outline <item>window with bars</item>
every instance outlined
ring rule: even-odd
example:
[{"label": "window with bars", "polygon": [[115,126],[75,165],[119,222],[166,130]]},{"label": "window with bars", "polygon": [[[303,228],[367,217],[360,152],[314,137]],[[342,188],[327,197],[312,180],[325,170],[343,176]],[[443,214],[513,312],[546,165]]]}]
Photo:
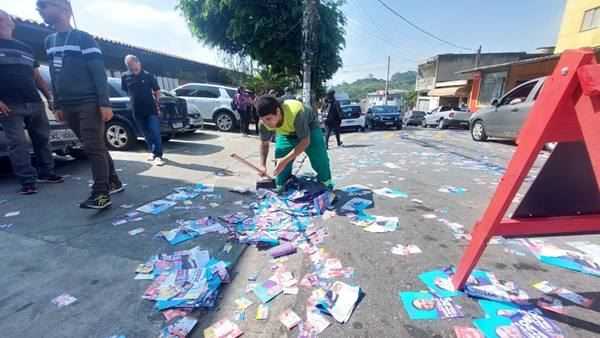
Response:
[{"label": "window with bars", "polygon": [[590,9],[585,11],[580,31],[582,31],[580,32],[591,30],[600,27],[600,7],[595,7],[597,8]]}]

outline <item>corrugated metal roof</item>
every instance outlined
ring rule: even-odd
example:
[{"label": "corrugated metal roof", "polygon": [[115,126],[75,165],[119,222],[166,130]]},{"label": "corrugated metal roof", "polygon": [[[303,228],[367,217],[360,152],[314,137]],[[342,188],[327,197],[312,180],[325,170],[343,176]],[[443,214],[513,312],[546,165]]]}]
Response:
[{"label": "corrugated metal roof", "polygon": [[559,53],[558,54],[550,55],[546,56],[527,59],[503,63],[494,65],[482,66],[474,68],[463,70],[456,73],[461,74],[470,73],[483,70],[488,70],[505,67],[518,64],[527,64],[541,62],[555,59],[560,57]]},{"label": "corrugated metal roof", "polygon": [[[219,68],[226,69],[226,68],[210,64],[187,58],[151,49],[132,45],[122,42],[110,39],[95,35],[93,35],[96,40],[107,43],[127,48],[134,49],[144,52],[149,53],[156,54],[162,56],[174,58],[191,62],[206,66]],[[18,22],[23,23],[29,24],[48,31],[49,32],[54,32],[54,30],[49,26],[43,23],[38,22],[34,20],[21,18],[19,17],[13,16],[13,19]]]}]

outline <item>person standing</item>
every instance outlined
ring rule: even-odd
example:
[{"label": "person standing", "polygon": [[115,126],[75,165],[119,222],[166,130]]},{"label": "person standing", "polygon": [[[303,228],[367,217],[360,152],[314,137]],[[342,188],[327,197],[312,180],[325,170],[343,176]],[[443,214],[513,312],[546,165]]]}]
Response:
[{"label": "person standing", "polygon": [[90,161],[94,183],[90,197],[80,204],[80,208],[95,209],[106,209],[112,205],[110,195],[124,191],[124,187],[116,173],[112,159],[107,149],[104,137],[105,131],[105,123],[112,119],[113,113],[109,99],[107,79],[102,52],[93,37],[88,33],[72,28],[70,21],[73,14],[70,0],[37,0],[37,9],[46,23],[54,27],[58,32],[46,37],[45,46],[50,65],[50,70],[55,101],[55,114],[60,121],[65,120],[83,143],[85,152]]},{"label": "person standing", "polygon": [[149,150],[152,154],[149,160],[155,165],[160,166],[165,165],[160,128],[160,120],[159,116],[160,108],[160,88],[156,79],[153,75],[142,69],[142,65],[139,59],[133,55],[127,55],[124,60],[128,70],[122,77],[122,89],[128,93],[132,101],[135,118],[142,130]]},{"label": "person standing", "polygon": [[326,143],[327,150],[329,147],[329,140],[332,132],[334,132],[337,140],[338,147],[344,146],[342,142],[341,143],[340,131],[342,119],[342,114],[341,107],[339,103],[335,98],[335,91],[329,90],[326,96],[324,109],[327,114],[325,124],[327,128]]},{"label": "person standing", "polygon": [[240,130],[242,135],[246,136],[249,134],[250,114],[251,114],[250,107],[250,97],[243,86],[238,88],[238,91],[234,99],[236,108],[240,116]]},{"label": "person standing", "polygon": [[[39,64],[35,59],[31,48],[22,42],[13,39],[15,24],[8,14],[0,9],[0,121],[8,141],[9,155],[13,169],[22,186],[20,192],[23,196],[37,193],[36,182],[53,183],[63,183],[64,179],[54,173],[54,162],[49,142],[50,127],[45,107],[38,93],[38,88],[46,98],[51,107],[52,97],[49,91],[48,86],[39,73]],[[37,169],[32,165],[28,142],[24,130],[27,129],[39,167]]]}]

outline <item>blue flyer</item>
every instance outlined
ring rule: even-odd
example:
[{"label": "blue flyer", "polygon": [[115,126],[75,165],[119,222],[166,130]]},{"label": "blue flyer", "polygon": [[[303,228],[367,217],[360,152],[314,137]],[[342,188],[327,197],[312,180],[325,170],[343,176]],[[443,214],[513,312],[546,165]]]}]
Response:
[{"label": "blue flyer", "polygon": [[430,320],[439,319],[439,315],[436,306],[436,302],[434,296],[430,292],[424,291],[418,292],[400,292],[399,296],[408,315],[411,320]]}]

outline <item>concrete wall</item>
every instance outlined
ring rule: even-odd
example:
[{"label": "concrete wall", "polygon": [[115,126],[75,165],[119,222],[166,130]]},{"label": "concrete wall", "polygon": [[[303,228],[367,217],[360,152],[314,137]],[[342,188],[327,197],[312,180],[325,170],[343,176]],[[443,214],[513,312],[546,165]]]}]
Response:
[{"label": "concrete wall", "polygon": [[518,64],[512,65],[507,79],[507,83],[505,87],[504,92],[505,93],[509,91],[513,88],[522,83],[538,77],[546,76],[551,75],[555,68],[559,60],[558,57],[554,59],[548,60],[536,63],[522,64]]},{"label": "concrete wall", "polygon": [[434,88],[435,81],[436,75],[436,68],[437,62],[433,61],[419,65],[418,67],[416,85],[416,91],[428,91]]},{"label": "concrete wall", "polygon": [[[439,65],[437,75],[436,82],[444,82],[470,79],[470,75],[466,74],[455,74],[459,71],[476,67],[476,54],[447,54],[439,56]],[[492,65],[515,61],[522,59],[526,57],[526,53],[482,53],[480,60],[480,66]]]},{"label": "concrete wall", "polygon": [[600,27],[590,30],[584,31],[580,31],[582,26],[585,11],[591,9],[595,8],[600,6],[600,0],[567,0],[563,17],[561,27],[556,46],[556,53],[560,53],[566,49],[571,49],[585,47],[600,47]]}]

